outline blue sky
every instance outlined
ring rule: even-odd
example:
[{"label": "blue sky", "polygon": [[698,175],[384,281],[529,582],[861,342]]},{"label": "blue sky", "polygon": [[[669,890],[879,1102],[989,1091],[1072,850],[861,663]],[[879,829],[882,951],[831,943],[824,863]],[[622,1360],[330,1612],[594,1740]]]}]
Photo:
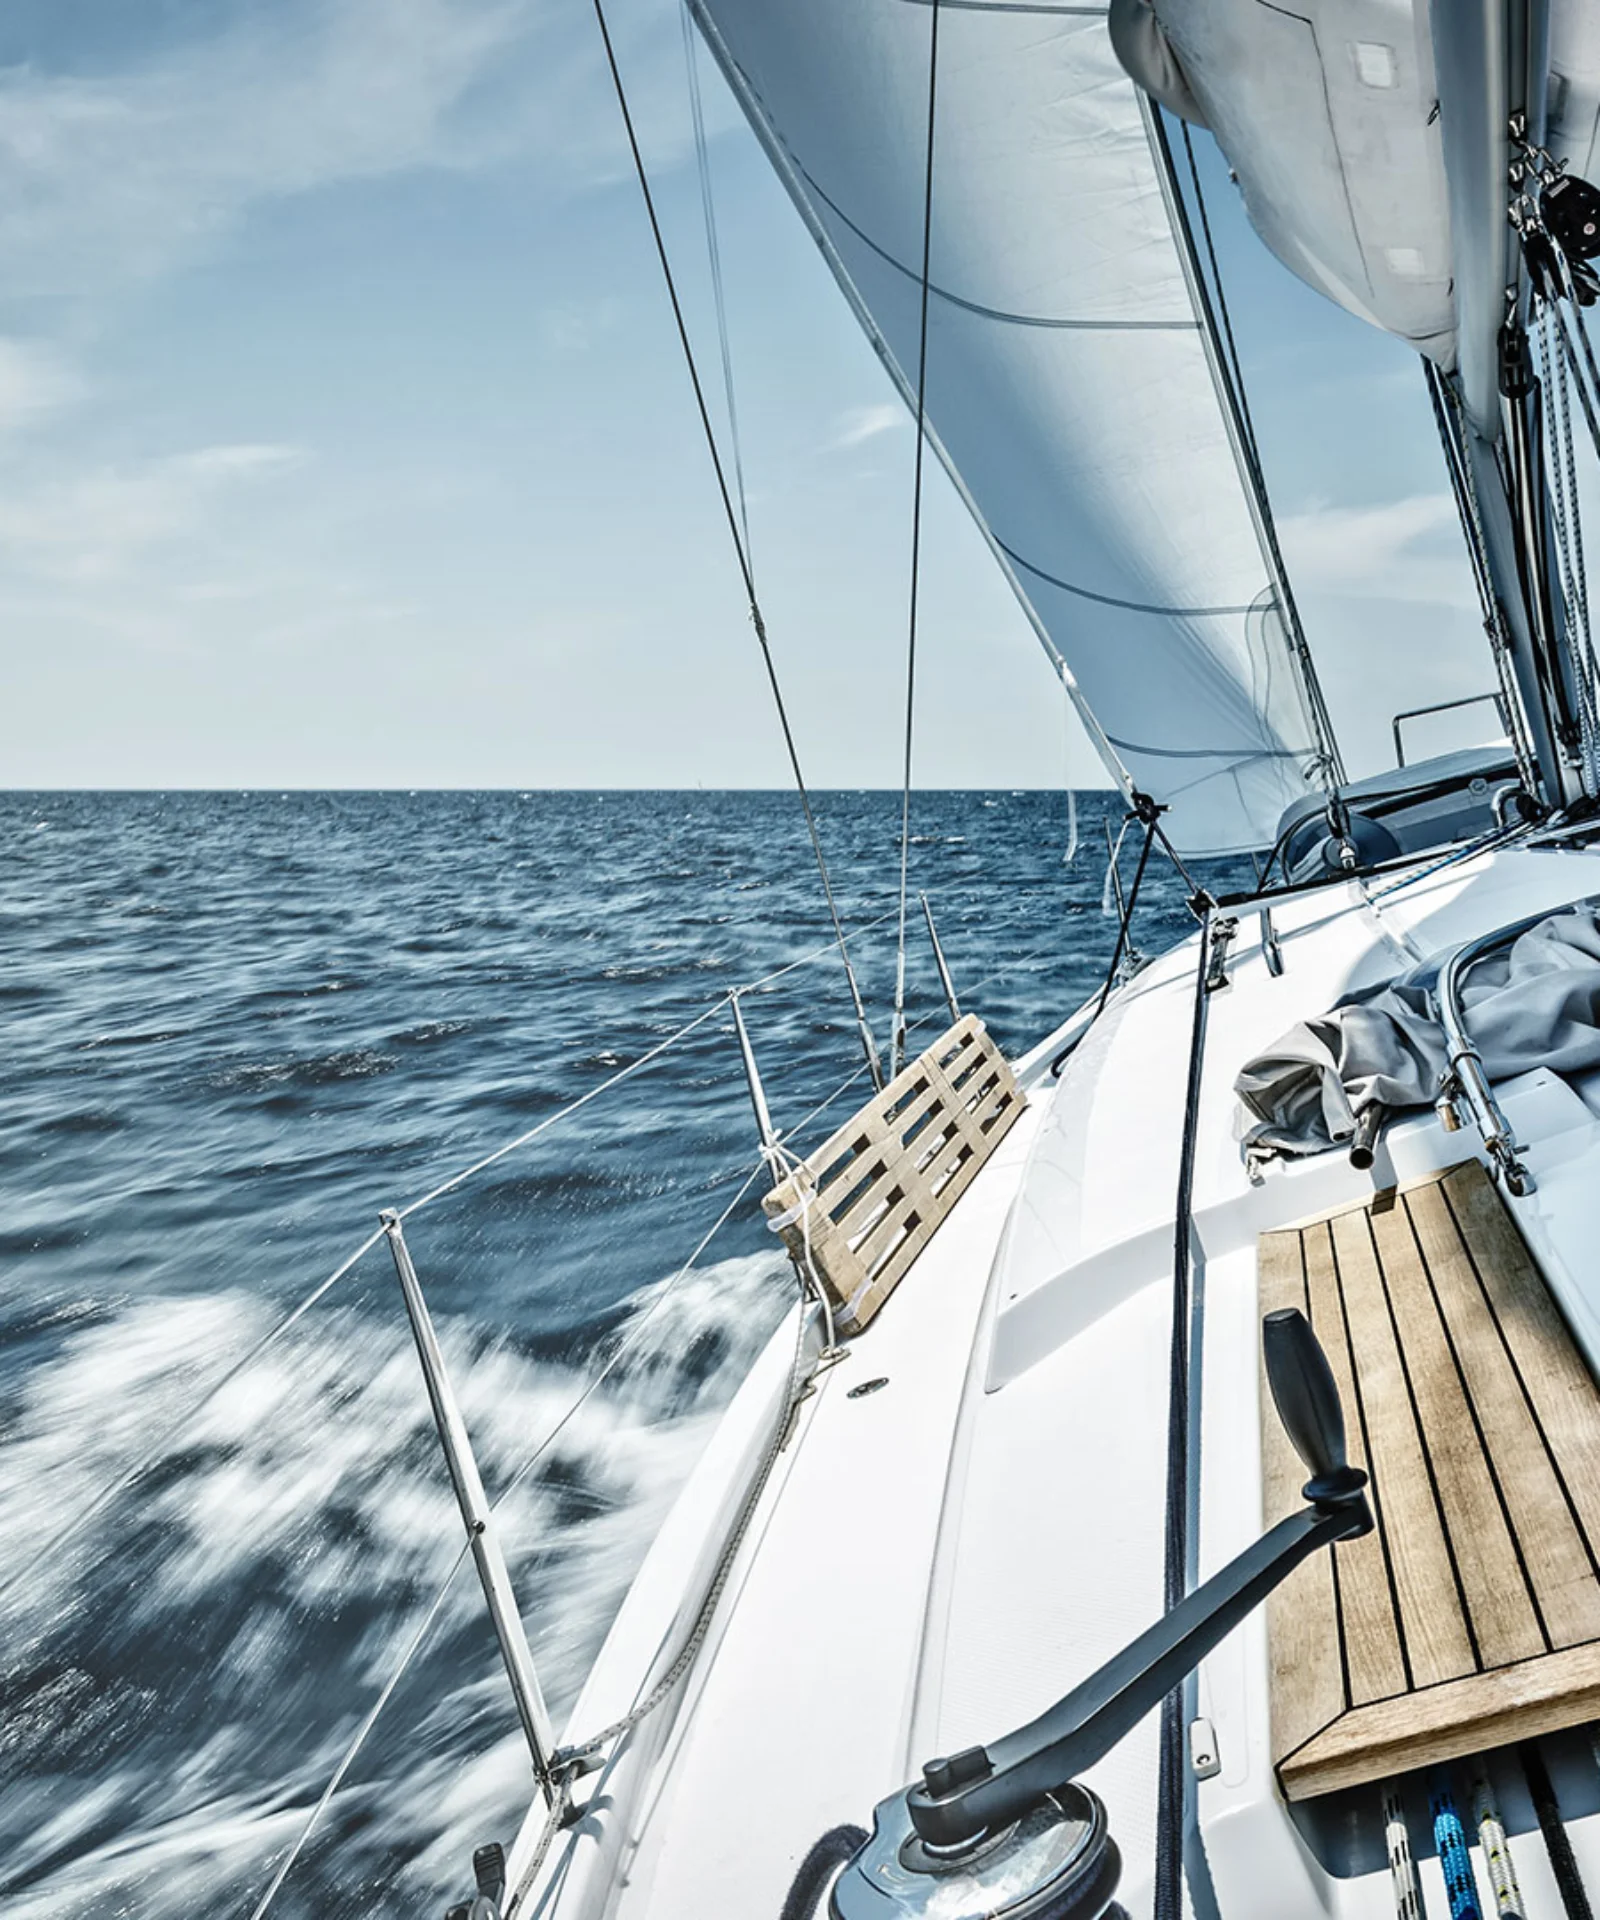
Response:
[{"label": "blue sky", "polygon": [[[586,0],[10,0],[0,27],[0,778],[13,786],[786,785],[787,771]],[[877,363],[709,64],[701,59],[758,575],[808,774],[816,785],[898,784],[913,435]],[[1353,771],[1385,765],[1394,709],[1487,688],[1490,673],[1415,358],[1303,290],[1251,239],[1215,159],[1207,165],[1252,400],[1289,563]],[[925,785],[1051,785],[1100,779],[1042,654],[947,484],[935,472],[926,497],[917,769]],[[676,0],[613,0],[614,26],[704,362],[717,364]]]}]

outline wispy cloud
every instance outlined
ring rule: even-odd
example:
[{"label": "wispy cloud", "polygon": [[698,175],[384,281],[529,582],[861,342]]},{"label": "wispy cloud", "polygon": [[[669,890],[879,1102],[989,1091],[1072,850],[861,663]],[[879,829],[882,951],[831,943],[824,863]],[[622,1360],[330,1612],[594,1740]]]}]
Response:
[{"label": "wispy cloud", "polygon": [[0,337],[0,435],[35,426],[81,396],[84,384],[63,355],[51,345]]},{"label": "wispy cloud", "polygon": [[9,294],[72,295],[159,273],[214,242],[251,203],[337,181],[376,178],[405,169],[470,162],[477,136],[462,107],[473,88],[527,31],[534,9],[507,0],[283,0],[279,5],[236,13],[206,38],[173,43],[134,69],[86,75],[21,65],[0,72],[0,242]]},{"label": "wispy cloud", "polygon": [[896,402],[885,402],[851,408],[839,416],[826,446],[828,452],[847,451],[899,428],[907,422],[904,408]]},{"label": "wispy cloud", "polygon": [[0,495],[0,549],[5,549],[8,569],[60,580],[86,582],[117,576],[148,549],[197,535],[224,497],[239,486],[298,467],[303,456],[294,447],[244,443],[212,446],[120,466],[103,466],[45,484],[12,485]]},{"label": "wispy cloud", "polygon": [[1434,604],[1474,611],[1476,601],[1454,502],[1447,493],[1416,496],[1381,506],[1326,507],[1282,518],[1278,527],[1292,577],[1307,588],[1348,597]]}]

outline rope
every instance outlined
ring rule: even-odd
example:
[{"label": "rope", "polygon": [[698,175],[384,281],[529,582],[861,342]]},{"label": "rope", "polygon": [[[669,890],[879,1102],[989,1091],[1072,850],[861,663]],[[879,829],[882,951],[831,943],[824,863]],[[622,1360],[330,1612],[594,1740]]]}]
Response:
[{"label": "rope", "polygon": [[1443,1780],[1432,1795],[1431,1806],[1435,1844],[1444,1884],[1450,1920],[1481,1920],[1481,1911],[1464,1827],[1447,1782]]},{"label": "rope", "polygon": [[1503,1821],[1493,1799],[1487,1778],[1481,1774],[1474,1781],[1472,1791],[1472,1809],[1496,1907],[1497,1920],[1526,1920],[1526,1910],[1517,1878]]},{"label": "rope", "polygon": [[1264,535],[1281,595],[1280,611],[1292,649],[1300,664],[1300,677],[1316,739],[1321,770],[1329,783],[1336,786],[1345,780],[1344,767],[1278,541],[1277,533],[1218,259],[1189,125],[1179,120],[1226,351],[1223,372],[1229,386]]},{"label": "rope", "polygon": [[744,551],[753,577],[753,558],[733,374],[718,235],[696,53],[696,37],[687,0],[680,0],[680,16],[683,36],[689,97],[714,305],[719,339],[724,389]]},{"label": "rope", "polygon": [[757,637],[835,935],[851,991],[860,1040],[876,1085],[882,1087],[882,1070],[847,947],[845,935],[756,590],[749,555],[739,525],[638,140],[605,14],[604,0],[592,2],[635,171],[676,326],[725,517],[747,599],[749,615]]},{"label": "rope", "polygon": [[1536,1743],[1530,1741],[1519,1744],[1518,1754],[1567,1920],[1592,1920],[1592,1913],[1544,1760]]},{"label": "rope", "polygon": [[[1183,1600],[1188,1581],[1189,1397],[1193,1187],[1209,1002],[1207,987],[1213,922],[1207,910],[1200,929],[1174,1224],[1164,1556],[1164,1608],[1169,1612]],[[1183,1920],[1183,1841],[1186,1770],[1184,1751],[1182,1687],[1176,1687],[1164,1698],[1161,1708],[1154,1902],[1154,1920]]]},{"label": "rope", "polygon": [[1387,1853],[1395,1902],[1396,1920],[1425,1920],[1404,1806],[1395,1783],[1391,1782],[1384,1787],[1382,1805]]},{"label": "rope", "polygon": [[373,1704],[337,1764],[321,1794],[251,1914],[250,1920],[264,1920],[287,1876],[307,1844],[332,1799],[427,1636],[460,1569],[470,1551],[470,1542],[463,1545],[424,1615]]},{"label": "rope", "polygon": [[930,15],[930,50],[922,244],[916,422],[910,567],[899,889],[897,965],[891,1048],[891,1079],[899,1073],[904,1057],[905,1027],[904,1023],[910,809],[914,726],[915,675],[920,566],[920,546],[925,438],[925,413],[938,60],[939,0],[932,0]]},{"label": "rope", "polygon": [[1104,1009],[1116,980],[1130,934],[1132,919],[1141,885],[1155,837],[1155,821],[1153,817],[1145,822],[1146,832],[1136,867],[1134,878],[1123,908],[1111,962],[1104,981],[1096,1010],[1096,1019]]},{"label": "rope", "polygon": [[593,1755],[610,1742],[632,1731],[666,1699],[692,1664],[709,1631],[713,1617],[759,1503],[788,1436],[791,1420],[800,1399],[805,1377],[805,1350],[808,1321],[802,1296],[797,1308],[797,1337],[786,1396],[767,1449],[726,1540],[714,1574],[690,1632],[668,1669],[642,1702],[614,1722],[576,1746],[565,1748],[552,1758],[553,1770],[562,1771]]}]

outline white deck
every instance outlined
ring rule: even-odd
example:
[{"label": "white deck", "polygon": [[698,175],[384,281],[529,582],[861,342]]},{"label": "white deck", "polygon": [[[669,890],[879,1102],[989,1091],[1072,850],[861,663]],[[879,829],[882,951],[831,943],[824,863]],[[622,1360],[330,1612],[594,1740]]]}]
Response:
[{"label": "white deck", "polygon": [[[578,1785],[592,1812],[557,1844],[516,1917],[777,1915],[798,1859],[827,1827],[860,1823],[929,1756],[998,1735],[1039,1711],[1121,1646],[1159,1612],[1174,1205],[1195,962],[1193,942],[1149,968],[1115,999],[1056,1083],[1031,1073],[1030,1108],[848,1360],[823,1375],[766,1494],[693,1675],[601,1774]],[[1197,1570],[1212,1571],[1260,1531],[1255,1248],[1257,1233],[1473,1153],[1475,1133],[1444,1134],[1430,1113],[1392,1128],[1369,1176],[1333,1153],[1249,1185],[1236,1144],[1231,1079],[1246,1058],[1347,991],[1479,931],[1600,890],[1600,856],[1525,851],[1461,864],[1371,904],[1354,883],[1281,902],[1274,915],[1286,970],[1273,979],[1260,954],[1255,913],[1242,914],[1225,991],[1212,996],[1194,1197],[1203,1315]],[[1268,1751],[1264,1623],[1258,1614],[1213,1654],[1198,1676],[1200,1710],[1214,1722],[1222,1771],[1197,1789],[1206,1856],[1220,1920],[1391,1915],[1388,1872],[1325,1872],[1276,1798]],[[637,1697],[646,1667],[674,1644],[782,1387],[796,1331],[791,1321],[750,1381],[638,1581],[569,1728],[580,1739]],[[1600,1352],[1600,1267],[1586,1274],[1584,1253],[1600,1234],[1600,1187],[1588,1172],[1600,1129],[1582,1090],[1540,1073],[1502,1089],[1540,1188],[1517,1212],[1579,1334]],[[1136,1920],[1150,1911],[1155,1743],[1152,1718],[1088,1777],[1105,1799],[1127,1864],[1121,1897]],[[1531,1909],[1560,1910],[1536,1833],[1511,1843]],[[1571,1824],[1580,1864],[1600,1892],[1600,1820]],[[1436,1864],[1421,1863],[1434,1909],[1446,1912]],[[848,1389],[880,1375],[888,1386],[853,1400]]]}]

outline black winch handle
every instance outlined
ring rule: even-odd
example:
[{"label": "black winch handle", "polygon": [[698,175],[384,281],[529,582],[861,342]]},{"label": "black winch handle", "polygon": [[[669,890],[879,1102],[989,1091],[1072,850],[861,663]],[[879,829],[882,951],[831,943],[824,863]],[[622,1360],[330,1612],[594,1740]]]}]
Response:
[{"label": "black winch handle", "polygon": [[998,1740],[925,1763],[922,1778],[903,1795],[910,1822],[927,1847],[941,1851],[946,1864],[1094,1764],[1177,1685],[1221,1639],[1313,1552],[1372,1530],[1373,1518],[1365,1493],[1367,1476],[1347,1463],[1344,1421],[1333,1373],[1305,1316],[1296,1308],[1268,1314],[1263,1325],[1263,1355],[1273,1398],[1287,1434],[1313,1476],[1304,1489],[1308,1506],[1284,1519],[1169,1611],[1107,1663],[1037,1719]]},{"label": "black winch handle", "polygon": [[1337,1385],[1328,1359],[1304,1314],[1295,1307],[1266,1314],[1262,1330],[1264,1362],[1271,1391],[1282,1427],[1312,1477],[1304,1489],[1304,1497],[1315,1504],[1346,1498],[1363,1484],[1365,1477],[1348,1466],[1345,1422]]}]

